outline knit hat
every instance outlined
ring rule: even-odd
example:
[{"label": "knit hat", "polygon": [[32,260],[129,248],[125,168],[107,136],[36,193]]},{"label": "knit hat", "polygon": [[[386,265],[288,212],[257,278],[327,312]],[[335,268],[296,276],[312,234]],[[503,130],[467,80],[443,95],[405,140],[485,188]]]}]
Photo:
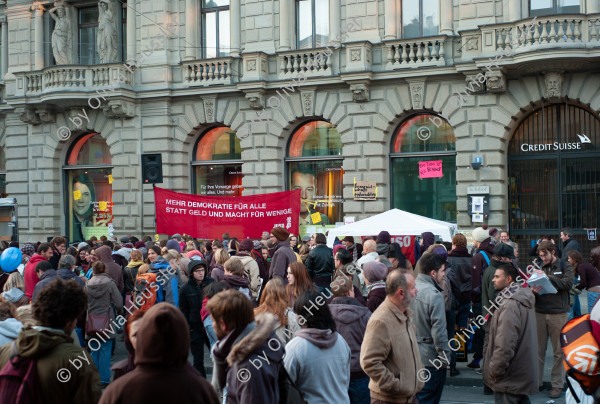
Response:
[{"label": "knit hat", "polygon": [[388,274],[388,270],[385,264],[375,261],[369,261],[371,262],[364,263],[362,267],[364,277],[371,283],[384,280]]},{"label": "knit hat", "polygon": [[288,239],[290,235],[290,233],[285,229],[281,227],[275,227],[271,230],[271,234],[275,237],[280,241],[284,241]]},{"label": "knit hat", "polygon": [[489,232],[490,237],[495,237],[498,233],[498,229],[496,228],[491,228],[490,227]]},{"label": "knit hat", "polygon": [[256,240],[254,241],[253,242],[253,249],[259,251],[262,249],[262,245],[260,241]]},{"label": "knit hat", "polygon": [[448,255],[448,251],[443,247],[435,247],[432,252],[437,255],[444,259],[444,261],[447,261]]},{"label": "knit hat", "polygon": [[503,257],[513,259],[515,258],[514,254],[514,250],[512,246],[503,243],[499,243],[494,247],[493,254],[499,257]]},{"label": "knit hat", "polygon": [[391,237],[389,232],[385,231],[381,231],[378,236],[377,239],[377,243],[386,244],[390,244],[391,242]]},{"label": "knit hat", "polygon": [[472,233],[473,239],[478,242],[482,242],[488,238],[490,237],[487,224],[482,226],[483,227],[477,227]]},{"label": "knit hat", "polygon": [[121,238],[120,237],[120,242],[124,244],[129,243],[130,243],[130,238],[126,236],[125,236]]},{"label": "knit hat", "polygon": [[25,244],[21,249],[21,252],[30,256],[32,256],[35,252],[35,247],[31,244],[27,243],[29,244]]},{"label": "knit hat", "polygon": [[179,234],[175,234],[172,236],[172,240],[173,239],[181,240],[182,236]]},{"label": "knit hat", "polygon": [[137,249],[141,249],[141,248],[145,247],[145,243],[143,241],[139,241],[137,242],[136,242],[134,247]]},{"label": "knit hat", "polygon": [[333,249],[333,252],[334,258],[335,256],[338,251],[338,250],[342,249],[346,249],[346,246],[342,244],[337,244],[339,245],[335,245]]},{"label": "knit hat", "polygon": [[203,259],[203,255],[200,251],[196,250],[193,250],[186,253],[185,254],[186,257],[192,259],[193,259],[192,257],[196,256],[201,259]]},{"label": "knit hat", "polygon": [[254,246],[254,242],[250,239],[245,239],[241,241],[239,245],[239,251],[248,251],[248,252],[252,251],[252,250]]},{"label": "knit hat", "polygon": [[174,239],[171,239],[167,241],[166,245],[167,249],[171,249],[175,250],[180,253],[181,252],[181,248],[178,241]]}]

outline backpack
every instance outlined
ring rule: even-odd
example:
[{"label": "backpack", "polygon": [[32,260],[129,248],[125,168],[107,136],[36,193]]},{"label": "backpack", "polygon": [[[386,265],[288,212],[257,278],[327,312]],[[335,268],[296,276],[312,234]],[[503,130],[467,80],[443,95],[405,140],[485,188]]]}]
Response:
[{"label": "backpack", "polygon": [[[593,394],[596,389],[600,386],[600,346],[592,334],[592,325],[590,319],[590,315],[587,314],[569,321],[562,329],[560,340],[563,353],[563,361],[566,372],[566,375],[578,382],[584,392],[589,395]],[[567,378],[567,383],[571,393],[578,403],[580,402],[576,395],[568,377]]]},{"label": "backpack", "polygon": [[157,281],[157,277],[155,273],[147,272],[143,274],[138,274],[133,293],[133,301],[136,306],[138,300],[142,302],[138,308],[138,310],[146,311],[156,303],[164,301],[163,296],[162,285]]},{"label": "backpack", "polygon": [[25,404],[42,404],[42,400],[40,392],[40,385],[37,370],[37,361],[31,359],[23,358],[17,354],[16,342],[12,342],[12,353],[10,359],[0,371],[0,403]]},{"label": "backpack", "polygon": [[487,264],[488,267],[490,264],[490,260],[486,253],[484,252],[486,251],[480,251],[480,252],[484,258]]}]

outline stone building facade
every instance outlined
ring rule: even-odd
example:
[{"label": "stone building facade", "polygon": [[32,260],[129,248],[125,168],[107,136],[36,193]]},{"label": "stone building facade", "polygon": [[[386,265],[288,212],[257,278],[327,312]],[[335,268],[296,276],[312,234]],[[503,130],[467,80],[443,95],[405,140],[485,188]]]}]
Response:
[{"label": "stone building facade", "polygon": [[[154,233],[153,186],[141,184],[141,153],[162,153],[164,183],[158,186],[181,192],[194,193],[198,141],[212,128],[227,127],[240,138],[243,195],[289,190],[290,138],[306,123],[318,121],[333,125],[341,140],[341,217],[352,216],[357,220],[401,205],[414,190],[404,186],[403,169],[394,172],[393,165],[407,147],[406,158],[433,160],[438,154],[455,160],[446,174],[451,202],[444,208],[456,215],[439,218],[457,222],[459,228],[470,229],[480,224],[473,216],[473,204],[485,202],[483,221],[497,227],[517,226],[523,235],[545,234],[565,225],[567,221],[535,224],[568,203],[568,187],[584,185],[575,182],[538,191],[514,184],[515,179],[546,169],[542,166],[525,167],[517,155],[518,174],[509,175],[511,140],[517,143],[515,156],[524,142],[513,137],[536,130],[549,139],[526,144],[553,143],[550,127],[565,127],[561,136],[575,131],[590,138],[583,158],[598,157],[600,94],[600,0],[576,0],[562,10],[554,0],[552,10],[530,10],[528,0],[267,0],[181,0],[131,1],[113,4],[120,59],[107,64],[85,59],[88,33],[81,10],[97,7],[98,2],[69,1],[74,56],[78,65],[56,65],[52,57],[50,3],[9,0],[0,2],[2,91],[0,145],[5,155],[6,194],[19,202],[19,232],[21,241],[45,239],[48,235],[69,234],[72,184],[68,166],[94,169],[88,160],[77,163],[74,146],[83,135],[97,133],[104,139],[111,158],[99,164],[111,175],[108,200],[115,235]],[[454,137],[452,145],[436,151],[393,144],[403,124],[411,119],[429,120],[430,136],[444,119]],[[561,200],[557,209],[529,207],[527,213],[508,193],[548,193]],[[379,190],[375,201],[353,200],[354,181],[375,181]],[[555,120],[573,110],[586,122],[585,130]],[[468,187],[479,186],[484,200],[472,200]],[[547,117],[541,131],[533,119],[538,113]],[[311,35],[305,36],[305,21],[313,22]],[[582,193],[596,188],[596,180],[590,180]],[[600,168],[592,163],[585,171],[595,174]],[[482,166],[476,171],[471,164],[480,156]],[[214,19],[221,25],[214,42]],[[416,16],[414,21],[406,20],[409,12]],[[542,177],[540,181],[553,182],[553,177]],[[590,213],[589,220],[597,221],[597,215]]]}]

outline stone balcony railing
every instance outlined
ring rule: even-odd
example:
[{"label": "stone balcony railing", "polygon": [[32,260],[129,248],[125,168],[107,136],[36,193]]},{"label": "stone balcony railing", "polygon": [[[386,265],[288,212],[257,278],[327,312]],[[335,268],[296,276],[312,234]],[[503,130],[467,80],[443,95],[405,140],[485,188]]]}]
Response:
[{"label": "stone balcony railing", "polygon": [[385,41],[384,45],[385,65],[385,70],[393,70],[407,68],[439,66],[446,66],[446,55],[448,51],[447,46],[451,45],[451,41],[445,36],[423,38]]},{"label": "stone balcony railing", "polygon": [[[574,49],[587,49],[600,47],[600,15],[560,15],[532,18],[516,22],[483,26],[478,30],[472,30],[461,32],[462,42],[462,52],[463,60],[473,58],[490,56],[511,53],[519,54],[553,48]],[[585,56],[579,51],[578,56]]]},{"label": "stone balcony railing", "polygon": [[73,65],[63,65],[47,67],[39,71],[23,72],[14,73],[17,81],[16,92],[15,96],[30,96],[41,95],[54,92],[70,91],[81,92],[126,86],[132,87],[133,83],[133,73],[121,63],[89,66]]},{"label": "stone balcony railing", "polygon": [[323,48],[307,49],[279,52],[277,55],[278,79],[296,78],[300,72],[307,77],[313,77],[332,76],[334,68],[333,63],[333,55],[337,52],[332,44],[329,48]]},{"label": "stone balcony railing", "polygon": [[183,71],[183,79],[186,86],[208,86],[220,84],[225,85],[229,85],[234,84],[233,80],[236,75],[236,69],[234,65],[234,58],[229,57],[219,58],[201,60],[185,61],[181,63]]}]

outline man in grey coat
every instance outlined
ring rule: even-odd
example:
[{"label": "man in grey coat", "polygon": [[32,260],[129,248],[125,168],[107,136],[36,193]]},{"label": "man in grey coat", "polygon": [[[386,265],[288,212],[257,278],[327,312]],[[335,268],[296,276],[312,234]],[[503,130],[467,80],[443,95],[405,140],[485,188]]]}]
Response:
[{"label": "man in grey coat", "polygon": [[538,394],[538,386],[539,370],[537,362],[537,342],[535,304],[535,297],[530,289],[522,286],[525,282],[518,274],[518,270],[512,264],[502,264],[495,271],[493,280],[494,288],[500,292],[495,299],[495,304],[498,308],[491,312],[492,318],[488,320],[489,330],[488,336],[489,340],[484,353],[484,365],[483,372],[485,383],[493,389],[496,403],[506,403],[525,404],[530,402],[528,396]]},{"label": "man in grey coat", "polygon": [[418,402],[422,404],[432,404],[440,402],[443,388],[446,377],[446,368],[450,361],[450,348],[448,344],[448,340],[444,300],[441,285],[444,279],[446,263],[440,256],[430,253],[425,253],[418,261],[416,267],[417,278],[416,287],[419,292],[411,307],[414,313],[416,332],[421,358],[429,377],[423,389],[417,394]]}]

